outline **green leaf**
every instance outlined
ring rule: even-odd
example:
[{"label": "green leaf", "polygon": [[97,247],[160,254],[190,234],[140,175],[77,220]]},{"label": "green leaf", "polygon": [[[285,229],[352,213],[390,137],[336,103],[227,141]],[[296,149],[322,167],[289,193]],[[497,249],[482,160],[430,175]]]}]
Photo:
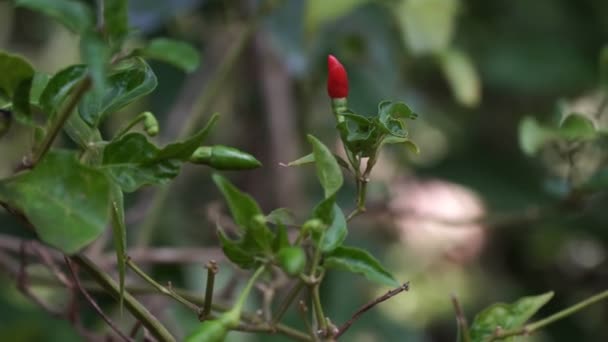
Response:
[{"label": "green leaf", "polygon": [[213,174],[213,180],[222,193],[228,205],[235,223],[244,230],[249,226],[253,218],[258,215],[264,215],[256,201],[248,194],[244,193],[239,190],[229,181],[224,177],[218,174]]},{"label": "green leaf", "polygon": [[130,133],[116,139],[106,146],[103,152],[102,166],[121,187],[126,192],[133,192],[143,185],[152,184],[163,184],[177,176],[183,163],[187,161],[197,147],[201,145],[217,121],[218,115],[214,114],[205,126],[194,135],[183,141],[170,144],[161,149],[150,143],[145,135],[138,133]]},{"label": "green leaf", "polygon": [[291,225],[295,224],[295,215],[290,209],[286,208],[277,208],[269,213],[266,217],[266,221],[275,224],[291,224]]},{"label": "green leaf", "polygon": [[[517,301],[511,304],[497,303],[485,309],[476,315],[470,329],[471,339],[472,342],[481,342],[492,336],[498,327],[502,329],[507,330],[521,327],[524,324],[543,306],[552,298],[554,292],[548,292],[541,295],[525,297],[521,298]],[[508,339],[502,339],[505,341],[512,341],[513,337]]]},{"label": "green leaf", "polygon": [[33,78],[23,81],[16,89],[13,96],[12,103],[12,111],[15,117],[18,121],[27,125],[35,126],[35,124],[32,118],[29,97],[30,99],[30,92],[33,82]]},{"label": "green leaf", "polygon": [[46,87],[51,79],[51,75],[41,72],[35,72],[32,82],[32,86],[30,90],[30,96],[29,101],[31,105],[41,108],[40,99],[43,92]]},{"label": "green leaf", "polygon": [[127,247],[127,235],[125,222],[124,205],[124,200],[121,188],[115,184],[111,184],[111,199],[112,223],[114,246],[116,254],[119,274],[120,302],[121,311],[123,306],[124,290],[126,269]]},{"label": "green leaf", "polygon": [[93,26],[93,14],[90,8],[82,2],[73,0],[17,0],[16,2],[17,6],[26,7],[32,10],[40,12],[60,22],[67,28],[73,32],[80,33],[85,31]]},{"label": "green leaf", "polygon": [[229,331],[229,328],[219,319],[214,320],[207,320],[199,324],[196,329],[187,336],[184,340],[184,342],[224,342]]},{"label": "green leaf", "polygon": [[96,128],[94,128],[85,123],[79,115],[71,115],[68,119],[63,128],[64,132],[76,143],[83,149],[87,151],[93,151],[93,145],[99,143],[102,139],[100,131]]},{"label": "green leaf", "polygon": [[420,55],[442,51],[450,45],[454,31],[455,18],[458,11],[458,0],[399,0],[397,6],[392,12],[397,16],[404,40],[412,53],[416,55]]},{"label": "green leaf", "polygon": [[217,231],[221,246],[224,253],[228,259],[237,265],[244,269],[252,269],[255,265],[255,259],[254,254],[249,252],[242,247],[242,241],[234,241],[227,237],[225,233],[222,228],[218,224]]},{"label": "green leaf", "polygon": [[376,119],[372,120],[364,116],[350,112],[346,112],[341,114],[344,120],[338,124],[338,129],[345,144],[349,151],[354,154],[369,157],[375,153],[382,136],[379,128],[383,129],[385,134],[392,132],[391,128],[380,122]]},{"label": "green leaf", "polygon": [[548,128],[542,126],[532,117],[525,117],[520,121],[518,133],[520,147],[524,153],[530,156],[534,155],[548,142],[556,138],[556,135],[554,131]]},{"label": "green leaf", "polygon": [[119,49],[128,32],[128,0],[103,0],[104,9],[103,13],[105,25],[105,31],[108,39],[115,49]]},{"label": "green leaf", "polygon": [[328,198],[334,195],[341,187],[343,183],[343,176],[338,163],[329,149],[320,141],[312,135],[308,135],[308,139],[312,146],[317,170],[317,176],[325,192],[325,198]]},{"label": "green leaf", "polygon": [[136,50],[135,53],[148,58],[162,61],[173,65],[187,72],[192,72],[198,68],[200,59],[198,51],[194,47],[187,43],[166,38],[158,38],[150,41],[144,48]]},{"label": "green leaf", "polygon": [[304,21],[305,28],[307,33],[314,33],[318,31],[322,25],[337,19],[347,14],[358,7],[370,1],[371,0],[334,0],[329,2],[324,0],[308,0],[306,3]]},{"label": "green leaf", "polygon": [[80,43],[80,53],[82,61],[87,65],[90,76],[92,80],[93,88],[90,96],[94,98],[103,98],[105,90],[108,87],[106,78],[108,61],[110,56],[110,52],[107,46],[102,39],[99,33],[94,31],[87,31],[82,37]]},{"label": "green leaf", "polygon": [[147,63],[142,58],[134,58],[124,63],[123,68],[110,75],[107,81],[107,86],[100,97],[93,92],[85,95],[79,107],[80,114],[84,121],[91,125],[96,127],[104,118],[107,115],[115,112],[141,97],[146,95],[153,91],[157,85],[157,79],[154,73]]},{"label": "green leaf", "polygon": [[28,61],[21,57],[16,55],[12,55],[2,51],[0,51],[0,76],[0,93],[4,93],[7,97],[12,98],[18,87],[25,81],[31,80],[34,75],[34,69]]},{"label": "green leaf", "polygon": [[52,118],[58,110],[61,105],[76,86],[86,77],[87,69],[85,65],[72,65],[58,72],[50,78],[46,86],[40,95],[39,102],[42,111],[46,113],[49,118]]},{"label": "green leaf", "polygon": [[[332,196],[319,203],[313,210],[313,217],[321,220],[327,227],[324,233],[312,232],[313,238],[318,246],[320,245],[321,250],[324,252],[330,252],[341,246],[347,235],[347,224],[343,212],[335,202],[335,197]],[[323,235],[323,239],[321,241],[321,235]]]},{"label": "green leaf", "polygon": [[417,144],[414,143],[414,142],[407,138],[398,137],[394,136],[386,136],[382,141],[382,145],[387,144],[402,144],[406,146],[410,151],[411,152],[415,154],[420,154],[420,150]]},{"label": "green leaf", "polygon": [[356,248],[343,246],[338,248],[331,253],[327,255],[323,265],[328,268],[338,269],[364,275],[368,280],[391,286],[398,286],[399,284],[389,272],[385,270],[377,260],[370,254],[364,250]]},{"label": "green leaf", "polygon": [[445,77],[456,100],[462,105],[468,107],[474,107],[479,104],[481,97],[481,81],[473,63],[468,55],[463,52],[458,50],[451,49],[439,53],[439,62]]},{"label": "green leaf", "polygon": [[110,183],[103,173],[88,167],[79,163],[75,154],[67,151],[55,151],[48,154],[33,170],[16,175],[0,182],[0,200],[23,213],[33,225],[42,240],[68,254],[75,253],[98,237],[104,230],[109,220],[110,208]]},{"label": "green leaf", "polygon": [[567,139],[572,140],[587,140],[595,138],[597,135],[597,130],[595,126],[592,121],[588,118],[580,114],[574,113],[568,115],[561,125],[559,131],[561,136]]},{"label": "green leaf", "polygon": [[315,162],[314,155],[315,154],[311,152],[311,153],[304,156],[288,163],[286,164],[282,164],[280,165],[288,167],[299,166],[309,164],[311,164]]},{"label": "green leaf", "polygon": [[290,243],[288,238],[287,229],[285,225],[283,224],[278,224],[277,228],[277,232],[274,238],[274,240],[272,244],[272,251],[276,252],[285,247],[290,246]]}]

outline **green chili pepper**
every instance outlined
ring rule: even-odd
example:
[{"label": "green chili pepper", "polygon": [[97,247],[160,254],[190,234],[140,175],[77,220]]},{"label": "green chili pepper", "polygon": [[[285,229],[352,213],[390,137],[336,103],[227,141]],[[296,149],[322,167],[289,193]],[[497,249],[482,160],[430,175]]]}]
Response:
[{"label": "green chili pepper", "polygon": [[290,275],[296,275],[303,271],[306,264],[306,257],[305,253],[303,249],[299,247],[291,246],[293,247],[285,247],[280,250],[277,255],[279,263],[285,272]]},{"label": "green chili pepper", "polygon": [[190,158],[190,162],[197,164],[203,164],[219,170],[242,170],[258,168],[262,165],[256,158],[249,154],[232,147],[220,145],[213,146],[204,146],[200,147],[194,152]]}]

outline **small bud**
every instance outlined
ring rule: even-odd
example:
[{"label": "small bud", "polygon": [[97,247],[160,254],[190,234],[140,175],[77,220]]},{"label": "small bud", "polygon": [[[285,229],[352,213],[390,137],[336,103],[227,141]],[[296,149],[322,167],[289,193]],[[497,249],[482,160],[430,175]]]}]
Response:
[{"label": "small bud", "polygon": [[305,233],[321,233],[321,232],[324,228],[324,223],[319,219],[310,219],[303,224],[302,229]]},{"label": "small bud", "polygon": [[156,136],[159,132],[159,125],[157,120],[153,114],[151,112],[147,111],[142,114],[144,117],[144,129],[146,133],[150,136]]}]

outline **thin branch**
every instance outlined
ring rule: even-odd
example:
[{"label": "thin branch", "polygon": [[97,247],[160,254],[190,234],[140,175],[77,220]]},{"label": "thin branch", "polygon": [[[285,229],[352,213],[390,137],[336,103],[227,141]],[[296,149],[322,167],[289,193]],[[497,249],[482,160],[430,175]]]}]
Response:
[{"label": "thin branch", "polygon": [[55,119],[41,143],[40,147],[35,150],[30,164],[31,166],[35,166],[44,156],[47,153],[56,137],[62,129],[65,123],[72,114],[74,110],[84,95],[91,85],[91,81],[90,77],[87,77],[79,83],[73,91],[73,95],[69,99],[67,104],[59,111],[54,119]]},{"label": "thin branch", "polygon": [[258,324],[254,325],[244,324],[240,324],[235,330],[239,331],[250,332],[264,333],[271,334],[280,333],[284,335],[292,338],[299,341],[312,341],[312,339],[306,334],[298,330],[282,325],[277,326],[273,326],[266,324]]},{"label": "thin branch", "polygon": [[467,319],[455,294],[451,294],[451,298],[454,308],[456,315],[457,324],[459,328],[459,334],[465,338],[462,342],[470,342],[470,335],[468,327]]},{"label": "thin branch", "polygon": [[[125,306],[157,339],[162,342],[174,342],[175,338],[168,332],[161,322],[155,317],[138,301],[126,290],[124,293],[124,302]],[[93,277],[96,282],[100,285],[110,294],[116,299],[120,298],[121,293],[118,285],[111,277],[101,270],[92,262],[86,257],[82,255],[76,255],[71,258]]]},{"label": "thin branch", "polygon": [[283,316],[301,291],[305,284],[302,280],[298,280],[297,284],[294,286],[279,307],[278,311],[272,320],[273,324],[280,322]]},{"label": "thin branch", "polygon": [[174,299],[187,307],[195,312],[200,316],[202,312],[202,308],[179,295],[178,293],[173,290],[171,286],[168,288],[160,284],[153,279],[148,275],[141,269],[128,257],[125,263],[134,271],[144,280],[154,287],[160,292]]},{"label": "thin branch", "polygon": [[125,341],[130,342],[134,341],[133,339],[125,335],[103,311],[82,285],[78,276],[75,268],[71,260],[66,255],[65,261],[71,274],[75,284],[87,301],[93,308],[97,313],[108,325],[111,329],[115,331],[120,338]]},{"label": "thin branch", "polygon": [[348,330],[357,319],[363,314],[378,304],[387,300],[404,291],[409,291],[409,282],[406,282],[401,286],[389,291],[385,294],[364,305],[357,310],[350,319],[341,326],[338,330],[338,332],[333,336],[337,339]]},{"label": "thin branch", "polygon": [[305,325],[309,334],[313,340],[316,340],[316,336],[313,328],[308,317],[308,314],[309,310],[307,306],[303,300],[300,300],[298,304],[298,310]]},{"label": "thin branch", "polygon": [[207,272],[207,280],[205,292],[205,298],[204,303],[203,310],[199,318],[204,319],[209,316],[210,312],[211,312],[213,296],[215,275],[217,274],[219,270],[217,264],[215,260],[211,260],[206,264]]}]

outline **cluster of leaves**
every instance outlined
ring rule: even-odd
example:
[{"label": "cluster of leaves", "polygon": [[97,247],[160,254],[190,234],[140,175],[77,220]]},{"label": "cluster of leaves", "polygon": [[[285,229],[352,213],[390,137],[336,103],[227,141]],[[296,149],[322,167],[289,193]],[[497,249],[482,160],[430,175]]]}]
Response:
[{"label": "cluster of leaves", "polygon": [[[102,135],[100,128],[106,118],[151,92],[157,87],[157,78],[145,58],[161,60],[187,71],[195,70],[199,64],[198,52],[187,43],[163,38],[150,41],[138,48],[126,50],[124,44],[132,35],[127,18],[127,2],[123,0],[108,0],[101,2],[102,21],[95,23],[93,11],[86,3],[70,0],[18,0],[17,5],[48,15],[81,37],[80,53],[83,64],[70,65],[52,75],[37,71],[24,58],[0,51],[0,105],[4,113],[12,113],[11,118],[31,129],[35,136],[31,155],[25,163],[23,171],[0,181],[0,202],[24,215],[33,226],[41,240],[67,254],[75,253],[97,238],[111,221],[114,230],[116,250],[122,285],[124,281],[126,238],[124,218],[123,193],[135,191],[146,185],[164,184],[178,175],[182,164],[190,162],[194,152],[201,146],[217,119],[217,115],[212,116],[207,125],[189,137],[162,147],[157,146],[148,138],[158,132],[158,124],[152,114],[147,112],[124,124],[124,128],[107,138]],[[79,148],[74,150],[48,149],[60,131],[64,131]],[[128,131],[142,120],[147,134]]]},{"label": "cluster of leaves", "polygon": [[[564,151],[566,155],[571,155],[585,145],[599,144],[605,144],[608,132],[600,123],[608,102],[608,48],[604,48],[600,55],[599,63],[600,75],[599,90],[600,102],[596,111],[581,113],[569,111],[567,103],[563,101],[558,102],[555,118],[551,123],[539,123],[534,117],[526,116],[520,121],[519,130],[519,141],[521,149],[529,156],[534,156],[546,148],[557,148]],[[608,184],[608,173],[605,169],[601,169],[593,175],[576,186],[582,190],[591,190],[605,188]]]},{"label": "cluster of leaves", "polygon": [[[214,175],[214,180],[226,199],[234,220],[239,229],[239,240],[231,240],[220,226],[218,232],[224,253],[234,263],[245,269],[252,269],[268,263],[280,266],[290,275],[295,276],[303,275],[305,271],[315,267],[314,263],[320,261],[307,257],[304,247],[310,242],[324,255],[322,266],[326,269],[338,269],[360,274],[371,280],[385,285],[394,286],[399,285],[392,275],[370,254],[362,249],[343,245],[347,232],[347,222],[343,212],[336,202],[336,194],[343,184],[342,172],[336,158],[326,146],[313,136],[309,136],[319,181],[324,189],[325,198],[314,207],[308,220],[300,225],[294,224],[293,217],[286,208],[279,208],[265,216],[253,198],[247,194],[241,192],[223,177],[219,175]],[[299,227],[298,237],[293,244],[288,240],[286,225]],[[271,226],[277,229],[272,230]]]},{"label": "cluster of leaves", "polygon": [[503,303],[496,303],[483,310],[476,315],[470,327],[463,327],[459,326],[458,339],[459,342],[480,342],[491,341],[495,339],[499,339],[503,341],[514,341],[516,337],[501,338],[498,334],[501,332],[512,331],[523,327],[526,322],[553,297],[553,292],[548,292],[540,295],[524,297],[511,304]]}]

